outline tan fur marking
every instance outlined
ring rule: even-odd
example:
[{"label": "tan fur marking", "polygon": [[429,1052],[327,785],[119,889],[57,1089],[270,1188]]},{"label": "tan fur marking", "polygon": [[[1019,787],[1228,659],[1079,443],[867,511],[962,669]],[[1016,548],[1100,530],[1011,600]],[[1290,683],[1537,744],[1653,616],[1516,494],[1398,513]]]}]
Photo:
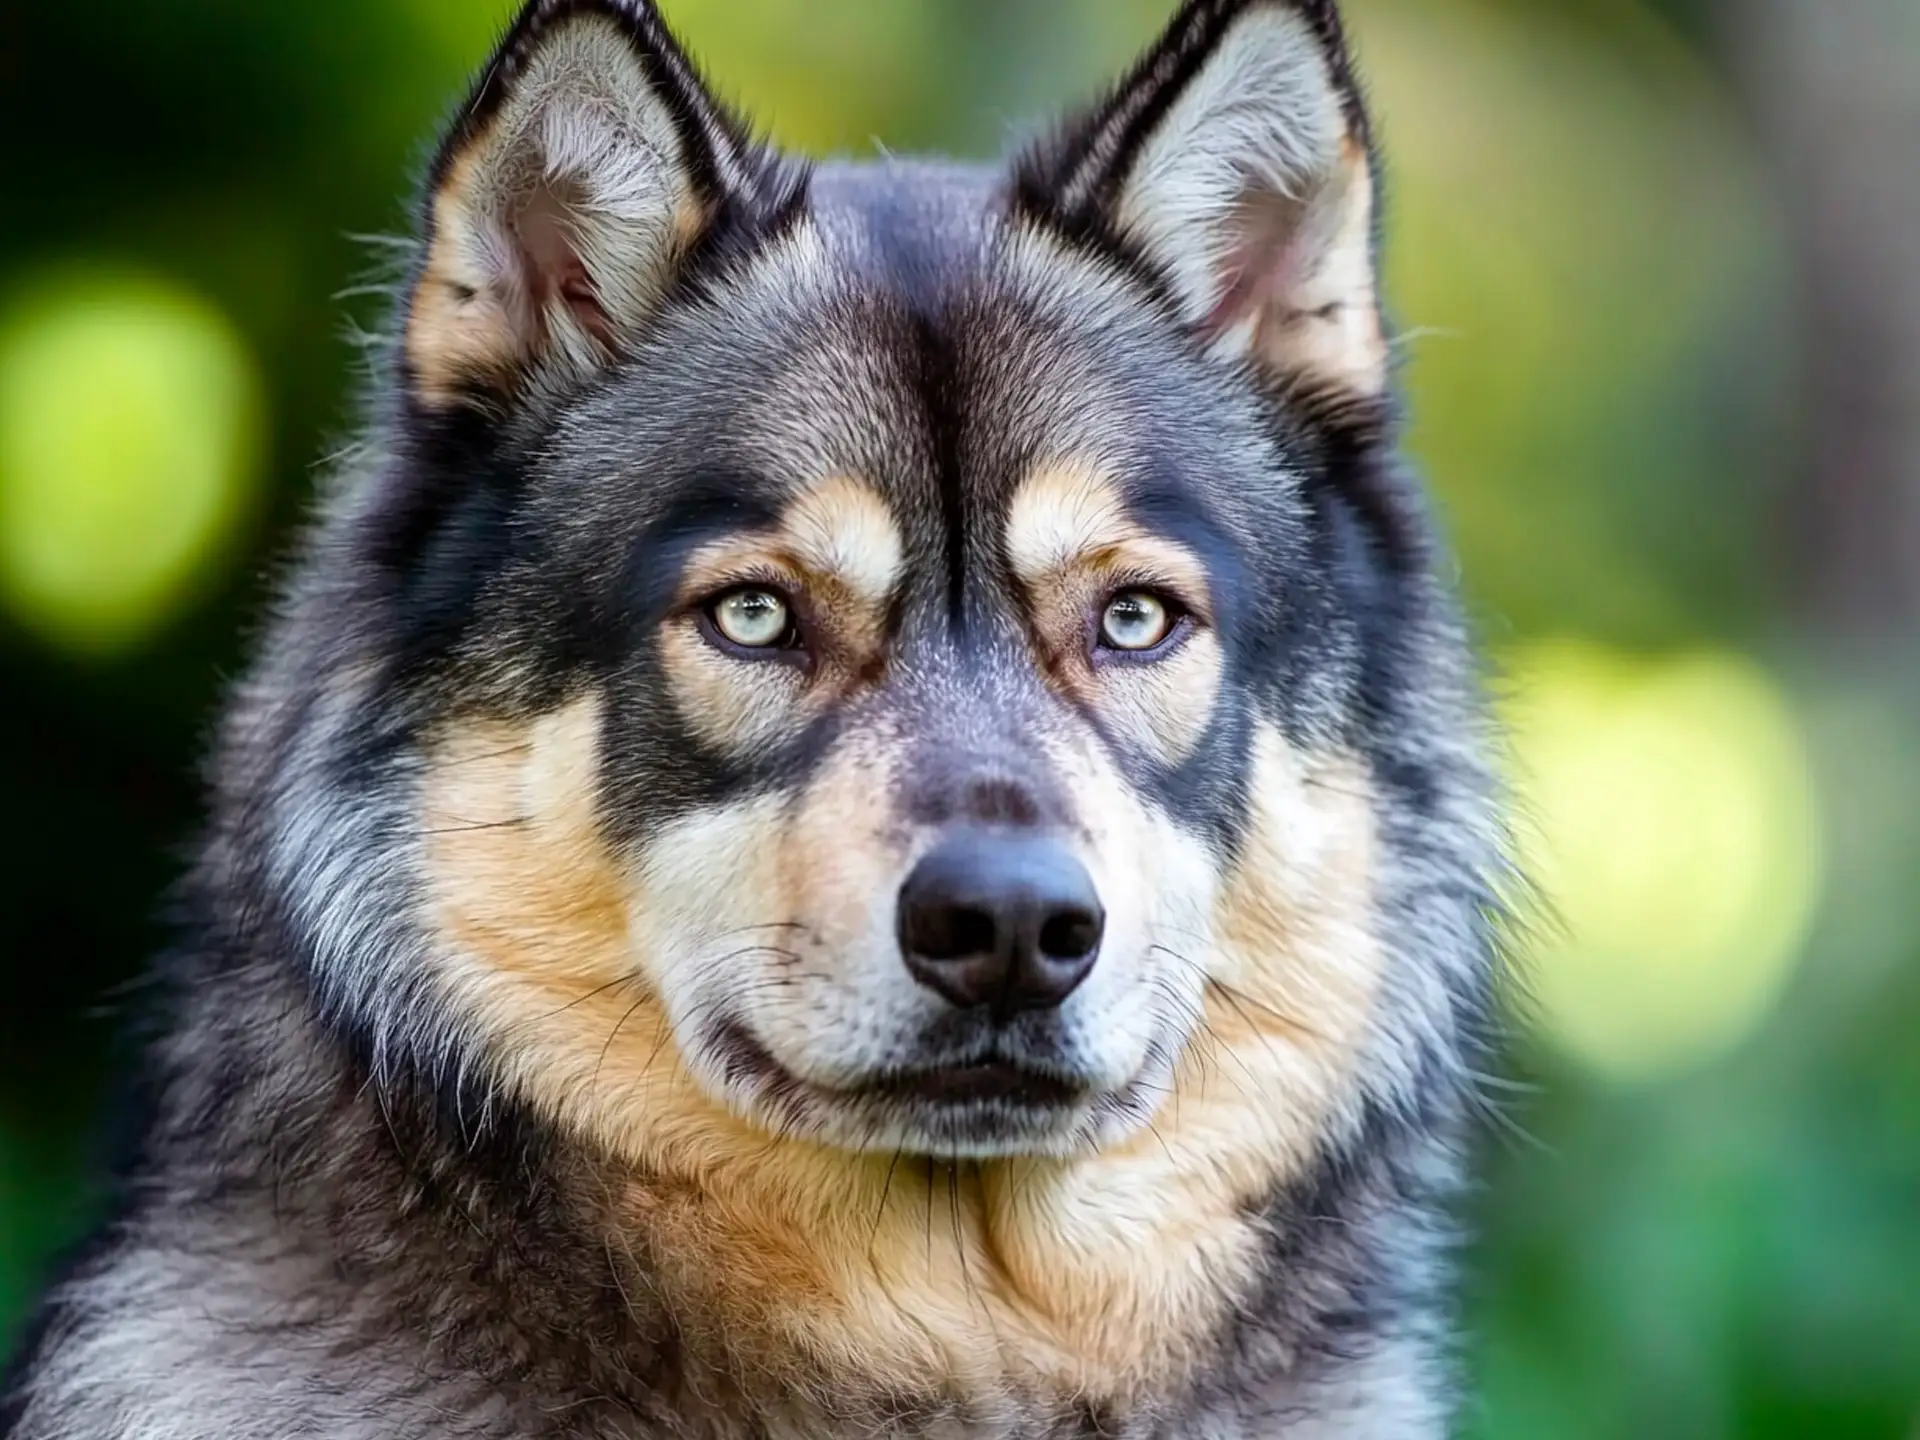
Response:
[{"label": "tan fur marking", "polygon": [[488,143],[484,134],[451,168],[433,202],[432,237],[422,274],[413,294],[405,334],[405,351],[419,396],[434,406],[453,403],[464,384],[506,376],[521,353],[520,337],[537,316],[530,296],[501,291],[472,247],[478,230],[470,213],[468,195],[479,154]]},{"label": "tan fur marking", "polygon": [[[1386,975],[1384,950],[1375,925],[1376,835],[1372,784],[1365,763],[1350,755],[1308,755],[1296,750],[1268,723],[1256,733],[1251,784],[1253,813],[1238,863],[1223,888],[1214,916],[1216,946],[1205,1034],[1184,1060],[1178,1087],[1181,1103],[1218,1112],[1225,1128],[1209,1154],[1210,1166],[1248,1181],[1298,1168],[1332,1129],[1349,1097]],[[1248,1105],[1245,1090],[1268,1098],[1268,1103]]]},{"label": "tan fur marking", "polygon": [[724,587],[752,579],[756,568],[772,569],[794,583],[825,592],[831,599],[871,610],[883,609],[900,577],[904,552],[890,507],[868,483],[845,475],[830,475],[807,488],[786,507],[771,533],[741,533],[704,548],[689,558],[681,584],[682,600],[690,602]]},{"label": "tan fur marking", "polygon": [[832,580],[863,605],[877,610],[885,606],[899,579],[903,560],[902,544],[890,507],[870,485],[848,476],[830,476],[807,491],[788,510],[780,526],[796,561],[807,574]]},{"label": "tan fur marking", "polygon": [[437,929],[493,971],[559,995],[578,982],[600,983],[622,973],[625,927],[620,878],[598,841],[593,798],[598,765],[600,698],[592,695],[522,728],[500,723],[473,726],[446,741],[433,766],[421,815]]},{"label": "tan fur marking", "polygon": [[775,662],[754,665],[751,673],[745,673],[748,662],[720,652],[701,634],[694,620],[672,621],[662,636],[661,656],[681,714],[705,743],[726,752],[742,756],[775,741],[799,722],[795,710],[806,694],[807,679],[797,667]]},{"label": "tan fur marking", "polygon": [[1205,608],[1211,599],[1205,566],[1184,547],[1144,529],[1127,512],[1120,489],[1099,462],[1080,456],[1036,466],[1017,492],[1010,508],[1005,544],[1016,575],[1030,586],[1083,568],[1105,574],[1134,567],[1160,577],[1191,604]]},{"label": "tan fur marking", "polygon": [[[1210,722],[1223,669],[1217,638],[1205,623],[1212,606],[1206,569],[1188,549],[1143,528],[1128,515],[1120,491],[1096,462],[1073,458],[1039,467],[1023,482],[1010,508],[1005,541],[1008,557],[1033,606],[1048,672],[1058,685],[1081,702],[1098,705],[1121,722],[1115,728],[1166,764],[1190,756]],[[1173,592],[1202,623],[1171,656],[1150,666],[1113,666],[1096,671],[1087,661],[1088,629],[1115,588],[1137,584],[1157,586]]]}]

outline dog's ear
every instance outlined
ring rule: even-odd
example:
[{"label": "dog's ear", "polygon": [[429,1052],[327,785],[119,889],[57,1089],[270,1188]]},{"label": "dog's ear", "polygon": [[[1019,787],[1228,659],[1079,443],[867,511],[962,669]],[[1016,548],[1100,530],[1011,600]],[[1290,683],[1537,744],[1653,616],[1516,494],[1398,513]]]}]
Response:
[{"label": "dog's ear", "polygon": [[1080,242],[1103,246],[1147,267],[1188,323],[1207,343],[1249,360],[1288,390],[1337,405],[1367,405],[1383,394],[1388,383],[1388,349],[1376,285],[1373,178],[1368,127],[1333,0],[1188,0],[1151,52],[1103,103],[1023,159],[1014,178],[1016,209]]},{"label": "dog's ear", "polygon": [[607,364],[657,307],[680,266],[732,198],[752,189],[760,162],[736,123],[707,92],[649,0],[532,0],[520,14],[461,111],[430,170],[424,257],[407,306],[404,349],[412,392],[425,404],[491,403],[532,383],[566,384]]}]

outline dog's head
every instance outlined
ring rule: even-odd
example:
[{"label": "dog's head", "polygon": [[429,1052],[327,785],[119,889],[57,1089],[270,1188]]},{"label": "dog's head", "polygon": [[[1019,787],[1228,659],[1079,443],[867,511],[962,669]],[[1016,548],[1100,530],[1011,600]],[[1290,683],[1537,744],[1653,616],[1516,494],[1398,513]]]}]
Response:
[{"label": "dog's head", "polygon": [[730,1125],[877,1153],[1071,1155],[1125,1142],[1208,1064],[1250,1150],[1307,1144],[1371,1057],[1416,1063],[1381,1027],[1414,989],[1381,938],[1392,868],[1412,863],[1410,829],[1453,803],[1420,726],[1456,643],[1429,603],[1421,513],[1393,467],[1388,343],[1376,286],[1374,167],[1366,123],[1330,0],[1195,0],[1110,98],[1002,171],[903,163],[805,169],[761,148],[709,94],[647,0],[535,0],[490,65],[431,170],[421,255],[404,307],[393,410],[377,462],[346,490],[299,612],[330,665],[297,730],[321,759],[281,766],[278,873],[313,916],[322,992],[373,1030],[377,1054],[487,1055],[484,1068],[615,1144],[650,1154]]}]

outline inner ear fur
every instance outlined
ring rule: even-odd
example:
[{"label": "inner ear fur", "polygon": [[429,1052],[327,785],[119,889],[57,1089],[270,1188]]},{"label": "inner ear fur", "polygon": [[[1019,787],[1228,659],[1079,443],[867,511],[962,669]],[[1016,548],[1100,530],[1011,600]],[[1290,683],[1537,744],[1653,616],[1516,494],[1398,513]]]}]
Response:
[{"label": "inner ear fur", "polygon": [[1189,0],[1154,46],[1106,100],[1024,157],[1015,173],[1016,208],[1078,241],[1109,248],[1148,268],[1197,339],[1218,352],[1250,362],[1281,388],[1339,405],[1374,401],[1388,389],[1389,351],[1378,291],[1374,237],[1375,191],[1370,127],[1332,0]]},{"label": "inner ear fur", "polygon": [[431,169],[424,256],[407,308],[404,349],[414,393],[435,406],[580,379],[608,363],[657,308],[678,267],[712,222],[730,190],[750,184],[755,160],[736,122],[709,96],[649,0],[535,0],[522,11],[464,106]]}]

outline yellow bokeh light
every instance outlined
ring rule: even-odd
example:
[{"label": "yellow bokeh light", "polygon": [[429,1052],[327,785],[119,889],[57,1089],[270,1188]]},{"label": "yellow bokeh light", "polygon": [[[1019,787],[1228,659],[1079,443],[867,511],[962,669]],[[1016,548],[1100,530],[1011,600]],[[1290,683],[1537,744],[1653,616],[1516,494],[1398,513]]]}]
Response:
[{"label": "yellow bokeh light", "polygon": [[1514,664],[1515,694],[1508,708],[1516,760],[1521,861],[1554,913],[1526,975],[1540,1023],[1555,1042],[1601,1074],[1620,1080],[1650,1079],[1711,1059],[1761,1025],[1790,977],[1818,898],[1821,853],[1816,800],[1804,744],[1786,697],[1762,669],[1733,655],[1709,652],[1658,661],[1636,660],[1595,646],[1565,642],[1533,648]]},{"label": "yellow bokeh light", "polygon": [[223,313],[193,292],[165,280],[107,274],[68,274],[24,286],[0,319],[0,601],[25,626],[68,651],[113,654],[139,643],[172,616],[235,530],[257,483],[263,436],[263,388],[252,355]]}]

